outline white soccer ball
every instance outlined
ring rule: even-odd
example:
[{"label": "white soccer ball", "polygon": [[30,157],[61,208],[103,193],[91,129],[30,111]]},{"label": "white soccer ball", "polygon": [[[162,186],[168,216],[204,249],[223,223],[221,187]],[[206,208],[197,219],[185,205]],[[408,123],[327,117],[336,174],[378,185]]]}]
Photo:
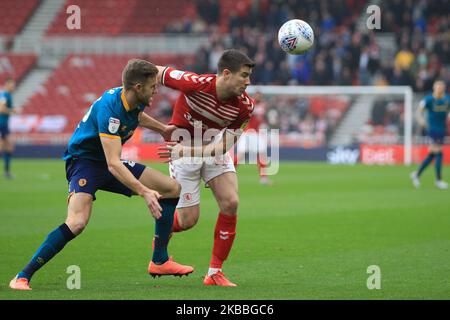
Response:
[{"label": "white soccer ball", "polygon": [[296,19],[292,19],[283,24],[279,30],[278,34],[278,38],[279,44],[282,50],[290,54],[298,55],[303,53],[310,49],[314,42],[314,33],[312,29],[309,24],[302,20]]}]

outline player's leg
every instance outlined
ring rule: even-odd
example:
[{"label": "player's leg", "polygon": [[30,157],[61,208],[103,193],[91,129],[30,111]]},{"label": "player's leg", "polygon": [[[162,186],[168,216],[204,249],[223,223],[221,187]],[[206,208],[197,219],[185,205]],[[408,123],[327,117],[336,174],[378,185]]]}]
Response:
[{"label": "player's leg", "polygon": [[237,177],[235,172],[226,172],[211,179],[208,183],[213,192],[219,206],[220,211],[217,220],[214,233],[214,241],[213,250],[208,273],[204,280],[204,284],[209,285],[232,286],[236,286],[235,284],[226,279],[222,272],[222,267],[230,252],[236,235],[237,213],[239,200],[238,195],[238,186]]},{"label": "player's leg", "polygon": [[434,138],[431,134],[430,137],[433,141],[433,143],[430,147],[429,152],[427,156],[422,162],[419,167],[418,170],[411,173],[410,176],[412,180],[413,184],[416,188],[420,187],[420,181],[419,179],[421,175],[424,171],[435,158],[436,154],[436,149],[434,141]]},{"label": "player's leg", "polygon": [[11,160],[13,149],[13,143],[9,134],[9,131],[7,127],[1,129],[2,143],[3,156],[4,166],[4,174],[6,178],[11,179],[12,177],[10,169]]},{"label": "player's leg", "polygon": [[76,161],[68,160],[66,163],[66,177],[69,183],[68,212],[66,221],[50,233],[32,258],[28,265],[10,282],[10,287],[14,289],[25,290],[29,290],[28,283],[33,274],[61,250],[72,239],[83,231],[89,220],[91,213],[92,203],[95,199],[95,194],[98,188],[105,180],[105,169],[107,172],[107,167],[103,168],[93,161],[80,159]]},{"label": "player's leg", "polygon": [[[153,169],[148,168],[141,164],[130,161],[122,161],[128,169],[138,180],[149,188],[157,191],[163,196],[159,201],[162,211],[162,215],[160,219],[155,220],[155,229],[154,250],[153,255],[148,267],[148,271],[152,276],[161,275],[186,275],[194,271],[192,267],[179,264],[170,259],[168,253],[167,248],[173,222],[173,217],[174,211],[179,199],[180,186],[177,181]],[[108,172],[106,182],[100,189],[129,196],[135,193],[115,178],[112,174]]]},{"label": "player's leg", "polygon": [[435,169],[436,181],[435,183],[438,188],[443,189],[447,189],[449,184],[442,180],[442,159],[443,155],[442,150],[442,144],[434,144],[432,147],[433,150],[435,155]]},{"label": "player's leg", "polygon": [[8,178],[12,178],[10,167],[11,167],[11,162],[12,154],[14,149],[14,145],[10,135],[8,134],[5,140],[4,154],[5,160],[5,173]]},{"label": "player's leg", "polygon": [[10,287],[13,289],[24,290],[30,290],[29,286],[29,282],[36,271],[37,271],[42,267],[64,248],[66,244],[82,232],[89,220],[91,213],[93,198],[91,194],[83,193],[70,193],[68,201],[68,213],[66,221],[48,234],[44,241],[37,250],[23,270],[10,282]]},{"label": "player's leg", "polygon": [[174,220],[172,228],[172,232],[179,232],[187,230],[193,227],[198,221],[200,213],[200,194],[201,172],[203,165],[202,163],[183,163],[183,158],[170,163],[169,167],[171,176],[179,182],[181,186],[180,199],[174,214]]},{"label": "player's leg", "polygon": [[256,152],[258,170],[260,179],[260,184],[269,186],[274,185],[272,181],[267,175],[267,171],[268,157],[267,159],[268,151],[268,144],[266,135],[264,133],[268,131],[262,131],[258,130],[258,131],[254,133],[255,137],[255,142],[254,144],[258,147],[253,151]]}]

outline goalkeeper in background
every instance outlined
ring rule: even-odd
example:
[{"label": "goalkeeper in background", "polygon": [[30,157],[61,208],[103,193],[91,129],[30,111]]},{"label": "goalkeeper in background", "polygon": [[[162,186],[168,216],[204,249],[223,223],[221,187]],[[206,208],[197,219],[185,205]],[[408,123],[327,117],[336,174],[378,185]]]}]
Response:
[{"label": "goalkeeper in background", "polygon": [[[431,139],[431,143],[430,150],[427,157],[423,161],[417,171],[412,172],[410,176],[412,180],[413,184],[416,188],[420,187],[420,176],[430,163],[434,160],[436,179],[435,185],[440,189],[448,189],[448,184],[442,180],[442,156],[443,158],[442,147],[446,134],[446,123],[448,114],[450,110],[450,98],[446,93],[446,86],[445,82],[441,80],[436,80],[433,85],[433,93],[424,97],[420,104],[418,118],[419,124],[426,129],[427,134]],[[426,110],[426,117],[423,116]]]}]

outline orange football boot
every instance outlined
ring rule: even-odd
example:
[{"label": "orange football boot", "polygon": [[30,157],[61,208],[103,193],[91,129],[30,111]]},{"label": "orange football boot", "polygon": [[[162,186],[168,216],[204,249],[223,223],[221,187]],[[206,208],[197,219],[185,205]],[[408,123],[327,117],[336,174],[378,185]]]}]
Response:
[{"label": "orange football boot", "polygon": [[164,263],[160,265],[156,264],[151,260],[148,269],[148,273],[153,277],[167,275],[172,275],[182,277],[180,276],[186,275],[186,276],[194,271],[194,267],[182,265],[181,264],[174,262],[172,257],[168,257],[170,258]]},{"label": "orange football boot", "polygon": [[29,281],[25,278],[17,278],[17,276],[10,281],[9,286],[11,289],[18,290],[25,290],[27,291],[32,290],[29,285]]},{"label": "orange football boot", "polygon": [[228,280],[221,271],[218,272],[210,276],[206,275],[203,282],[205,286],[206,285],[214,285],[221,286],[236,287],[237,285]]}]

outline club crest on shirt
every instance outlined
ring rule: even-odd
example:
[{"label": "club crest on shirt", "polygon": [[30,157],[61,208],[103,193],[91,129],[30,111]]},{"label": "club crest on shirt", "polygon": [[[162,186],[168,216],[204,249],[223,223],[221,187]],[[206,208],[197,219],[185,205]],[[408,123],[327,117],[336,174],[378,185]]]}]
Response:
[{"label": "club crest on shirt", "polygon": [[120,120],[115,118],[110,117],[109,120],[109,124],[108,128],[109,132],[114,134],[117,133],[118,130],[120,126]]},{"label": "club crest on shirt", "polygon": [[185,201],[191,201],[192,199],[192,194],[190,193],[187,193],[183,194],[183,197]]}]

